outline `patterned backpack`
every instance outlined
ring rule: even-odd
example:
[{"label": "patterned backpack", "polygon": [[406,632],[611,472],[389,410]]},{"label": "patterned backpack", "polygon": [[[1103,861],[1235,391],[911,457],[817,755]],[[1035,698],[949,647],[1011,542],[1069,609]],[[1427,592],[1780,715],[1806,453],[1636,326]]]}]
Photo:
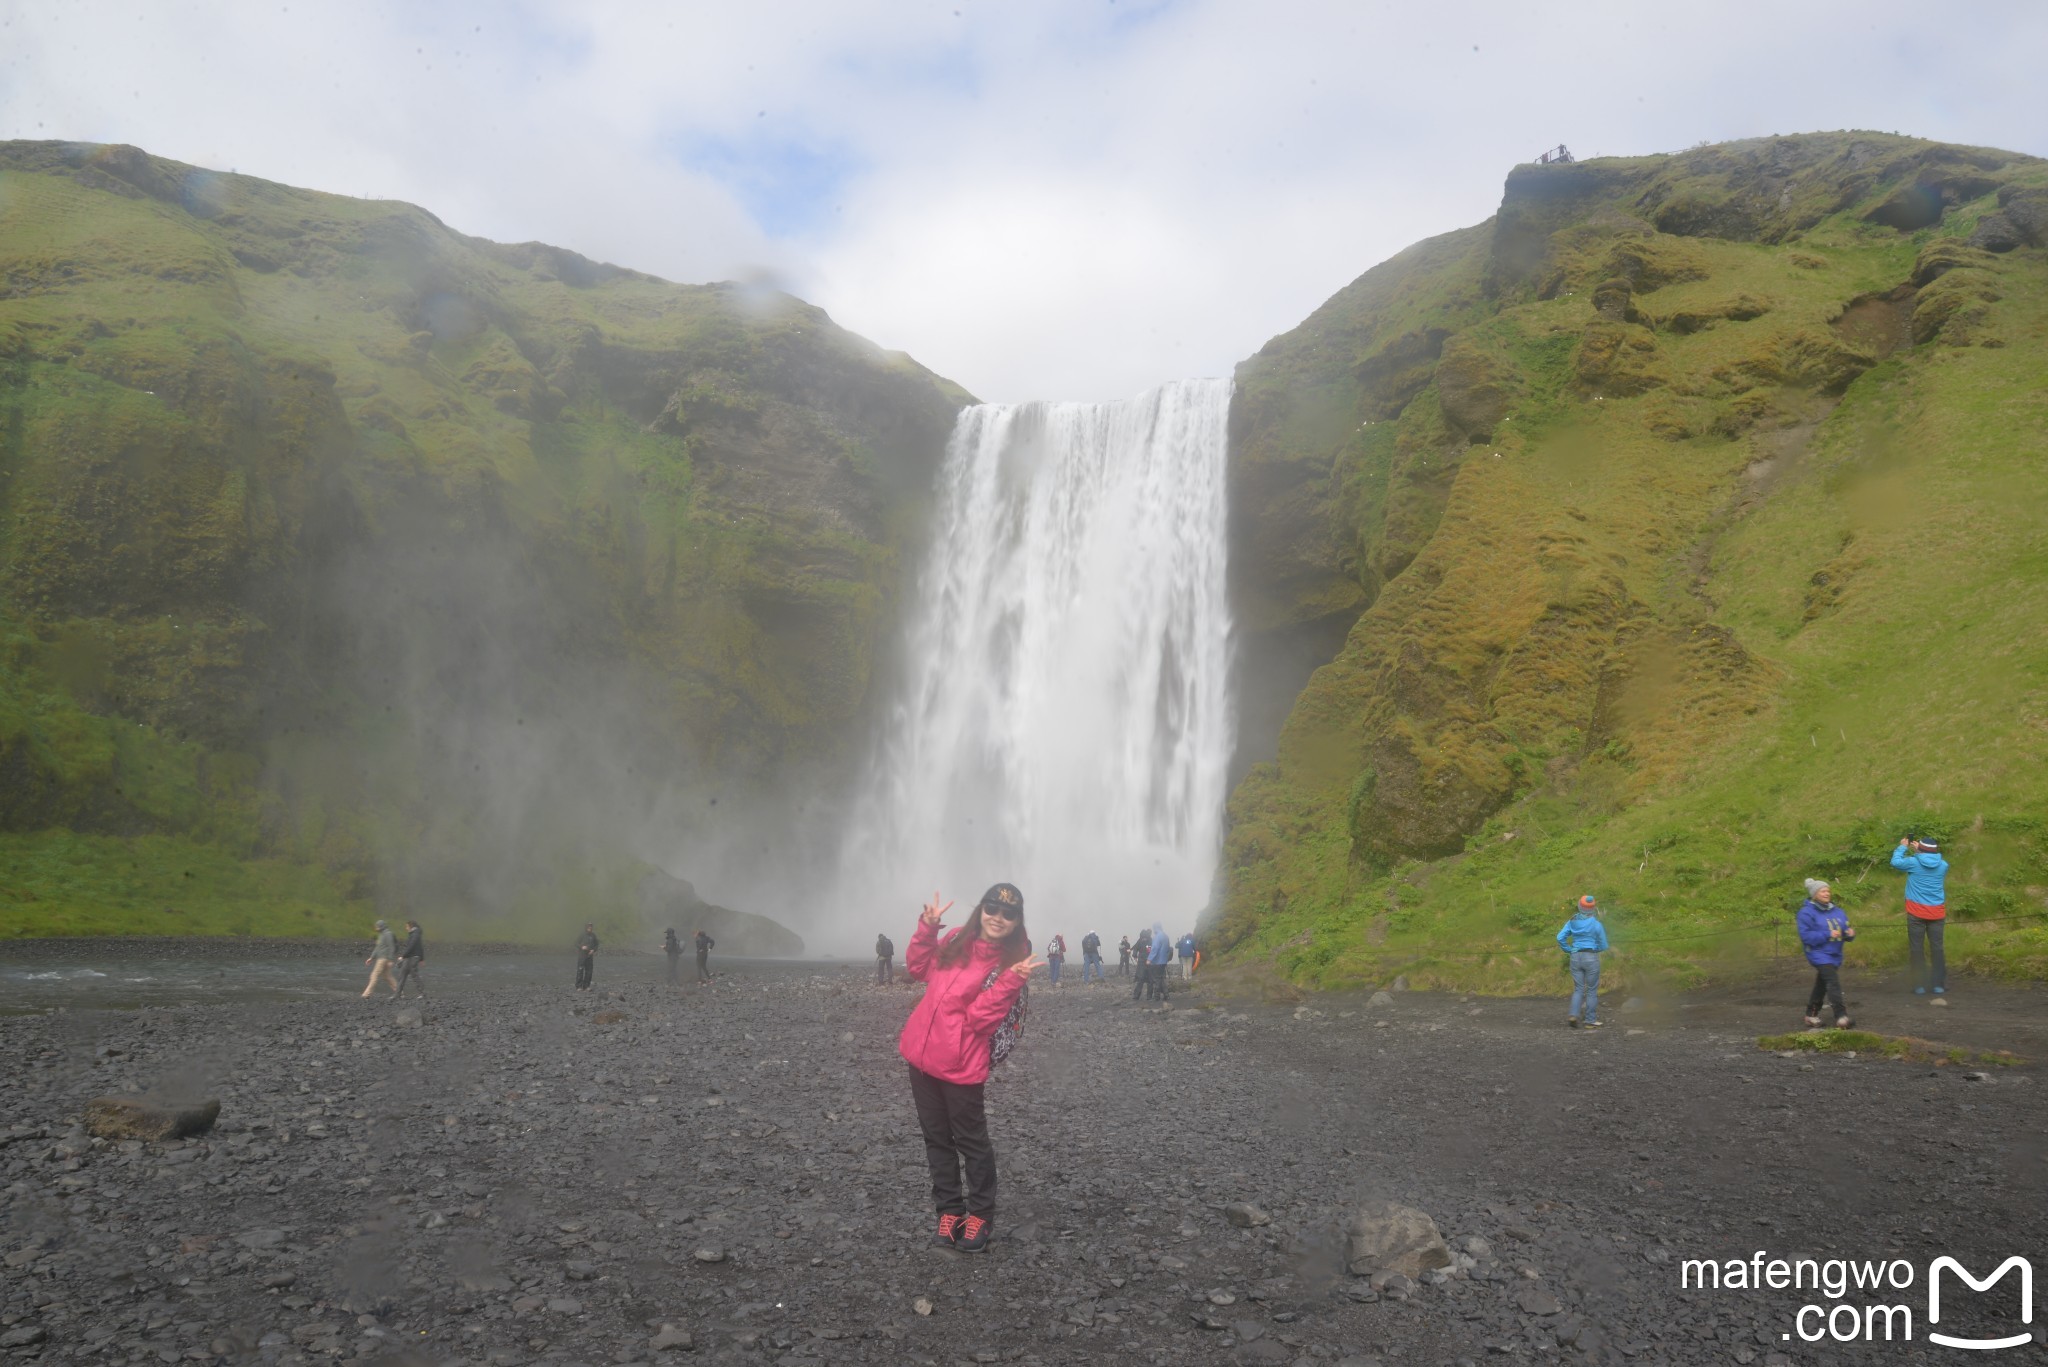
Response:
[{"label": "patterned backpack", "polygon": [[[991,1067],[999,1065],[1008,1057],[1021,1039],[1027,1013],[1028,980],[1021,989],[1016,1000],[993,1034],[991,1040]],[[993,987],[1005,969],[999,967],[990,973],[984,984],[983,991]]]}]

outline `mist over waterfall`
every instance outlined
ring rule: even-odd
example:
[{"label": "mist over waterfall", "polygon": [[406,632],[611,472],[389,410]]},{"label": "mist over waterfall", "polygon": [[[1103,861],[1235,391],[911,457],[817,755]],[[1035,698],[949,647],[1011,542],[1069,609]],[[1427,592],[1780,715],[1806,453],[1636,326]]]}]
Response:
[{"label": "mist over waterfall", "polygon": [[1097,930],[1107,939],[1161,917],[1176,934],[1210,901],[1232,743],[1224,487],[1229,380],[1180,381],[1126,402],[983,405],[961,412],[943,465],[933,543],[908,612],[902,680],[843,859],[848,900],[901,940],[919,901],[937,888],[967,908],[991,881],[1011,880],[1024,891],[1033,940]]}]

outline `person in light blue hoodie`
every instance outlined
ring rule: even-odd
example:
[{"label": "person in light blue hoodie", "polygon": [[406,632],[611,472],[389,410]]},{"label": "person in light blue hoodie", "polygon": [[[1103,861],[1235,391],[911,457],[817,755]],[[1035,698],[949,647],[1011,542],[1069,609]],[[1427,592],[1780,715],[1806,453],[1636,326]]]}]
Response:
[{"label": "person in light blue hoodie", "polygon": [[1594,895],[1586,894],[1579,899],[1574,913],[1557,935],[1558,945],[1567,953],[1574,986],[1568,1023],[1571,1027],[1603,1028],[1597,1017],[1597,994],[1601,968],[1600,955],[1610,948]]},{"label": "person in light blue hoodie", "polygon": [[1839,978],[1845,944],[1856,936],[1842,908],[1833,902],[1829,884],[1818,880],[1807,880],[1809,897],[1796,914],[1796,928],[1808,962],[1817,970],[1804,1021],[1811,1028],[1824,1024],[1820,1012],[1824,996],[1833,1014],[1835,1028],[1844,1029],[1851,1027]]},{"label": "person in light blue hoodie", "polygon": [[1171,942],[1166,936],[1161,922],[1155,920],[1148,960],[1147,1000],[1165,1000],[1167,996],[1167,969],[1172,960],[1174,951]]},{"label": "person in light blue hoodie", "polygon": [[1943,942],[1945,923],[1945,878],[1949,867],[1934,838],[1909,836],[1901,840],[1891,855],[1891,867],[1906,874],[1905,895],[1910,963],[1917,995],[1945,995],[1945,960]]}]

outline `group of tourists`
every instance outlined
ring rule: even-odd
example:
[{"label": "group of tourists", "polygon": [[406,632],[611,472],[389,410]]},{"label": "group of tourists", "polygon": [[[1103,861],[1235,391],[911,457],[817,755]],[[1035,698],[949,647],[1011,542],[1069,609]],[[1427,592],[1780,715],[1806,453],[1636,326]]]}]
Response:
[{"label": "group of tourists", "polygon": [[407,939],[401,947],[386,920],[378,918],[375,923],[376,938],[370,955],[364,963],[371,968],[370,977],[361,995],[365,999],[372,997],[379,982],[389,985],[391,997],[401,996],[407,983],[416,984],[421,1000],[427,997],[422,970],[424,954],[422,929],[416,920],[406,920]]},{"label": "group of tourists", "polygon": [[[1949,866],[1936,839],[1908,834],[1892,851],[1890,865],[1905,875],[1904,903],[1908,938],[1908,955],[1914,995],[1941,997],[1946,995],[1946,970],[1943,937],[1946,917],[1945,881]],[[1820,1014],[1825,1003],[1837,1029],[1852,1026],[1839,978],[1845,945],[1857,936],[1843,908],[1834,901],[1832,888],[1823,880],[1807,879],[1808,898],[1797,911],[1797,930],[1807,960],[1816,973],[1803,1020],[1808,1027],[1823,1027],[1829,1019]]]},{"label": "group of tourists", "polygon": [[[1022,1035],[1031,972],[1043,965],[1055,987],[1068,949],[1062,934],[1051,937],[1044,959],[1035,958],[1025,925],[1023,895],[1014,884],[992,884],[961,926],[947,931],[943,920],[954,904],[936,895],[924,905],[904,956],[906,976],[925,985],[899,1035],[898,1050],[908,1068],[912,1100],[925,1148],[937,1221],[932,1238],[938,1244],[967,1253],[983,1252],[991,1240],[996,1209],[997,1166],[986,1115],[985,1083]],[[1891,865],[1905,874],[1910,958],[1916,994],[1944,995],[1945,862],[1936,840],[1908,835],[1892,853]],[[1839,1029],[1851,1025],[1840,981],[1843,947],[1857,935],[1825,880],[1809,879],[1796,919],[1799,937],[1816,975],[1804,1019],[1819,1027],[1824,1004]],[[1573,987],[1568,1025],[1597,1030],[1601,956],[1612,950],[1596,896],[1581,896],[1555,939],[1569,961]],[[1178,958],[1186,979],[1200,961],[1193,934],[1171,943],[1160,921],[1119,944],[1119,974],[1136,976],[1132,998],[1163,999],[1168,967]],[[380,919],[366,998],[383,979],[396,995],[407,981],[418,981],[424,998],[422,937],[417,921],[409,921],[404,949]],[[589,988],[599,945],[593,924],[587,924],[578,944],[577,986]],[[1081,939],[1084,982],[1104,980],[1101,938],[1092,930]],[[883,933],[875,945],[878,984],[893,983],[895,944]],[[672,927],[662,941],[673,984],[683,943]],[[695,936],[699,980],[707,980],[711,937],[699,930]]]},{"label": "group of tourists", "polygon": [[[1905,903],[1909,963],[1915,995],[1945,997],[1945,879],[1949,867],[1935,839],[1908,834],[1892,851],[1890,865],[1906,875]],[[1803,1017],[1807,1027],[1852,1027],[1840,979],[1845,946],[1857,936],[1828,882],[1812,877],[1803,881],[1807,896],[1796,912],[1795,925],[1806,959],[1816,972]],[[1597,1016],[1601,955],[1611,949],[1595,896],[1583,895],[1555,939],[1566,954],[1574,988],[1566,1024],[1575,1028],[1602,1028]]]},{"label": "group of tourists", "polygon": [[[366,999],[373,996],[380,981],[388,985],[392,997],[400,996],[408,983],[415,984],[422,1000],[427,997],[422,969],[424,954],[422,928],[417,920],[406,920],[407,938],[401,947],[387,921],[380,918],[374,922],[375,941],[370,955],[364,961],[372,970],[361,996]],[[589,991],[593,983],[596,959],[601,943],[593,922],[587,922],[576,944],[575,988]],[[672,985],[681,983],[677,965],[684,946],[675,928],[665,930],[662,949],[667,961],[667,982]],[[716,941],[700,928],[694,935],[698,983],[712,981],[707,958]]]},{"label": "group of tourists", "polygon": [[[578,990],[589,990],[592,986],[596,958],[600,945],[593,923],[587,922],[576,944],[577,955],[575,985]],[[669,985],[680,985],[678,962],[684,948],[675,927],[665,929],[661,948],[666,960],[667,969],[666,980]],[[700,928],[695,934],[697,982],[711,982],[708,966],[708,954],[716,942]]]},{"label": "group of tourists", "polygon": [[[708,956],[716,941],[699,927],[695,932],[692,942],[695,952],[696,982],[707,983],[713,980],[708,967]],[[679,985],[678,961],[684,949],[676,929],[672,927],[665,930],[662,948],[667,964],[667,984]]]},{"label": "group of tourists", "polygon": [[[1163,923],[1155,922],[1153,926],[1138,933],[1136,940],[1127,935],[1119,943],[1118,975],[1127,977],[1136,972],[1131,999],[1164,1000],[1169,966],[1178,958],[1182,980],[1192,979],[1200,957],[1196,939],[1190,931],[1173,943],[1165,935]],[[1101,936],[1092,930],[1082,937],[1080,946],[1083,962],[1081,983],[1103,984],[1107,977]],[[1063,969],[1070,950],[1063,934],[1055,933],[1048,942],[1044,954],[1048,987],[1063,988]],[[895,945],[885,932],[877,936],[875,947],[877,985],[888,986],[895,982]]]}]

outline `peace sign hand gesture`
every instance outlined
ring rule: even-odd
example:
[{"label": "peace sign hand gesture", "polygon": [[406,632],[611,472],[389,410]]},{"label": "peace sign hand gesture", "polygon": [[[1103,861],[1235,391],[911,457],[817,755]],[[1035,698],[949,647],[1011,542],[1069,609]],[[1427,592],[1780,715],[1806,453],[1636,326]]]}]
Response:
[{"label": "peace sign hand gesture", "polygon": [[1032,971],[1036,968],[1044,966],[1045,961],[1033,955],[1010,966],[1010,971],[1015,973],[1027,979]]},{"label": "peace sign hand gesture", "polygon": [[931,900],[923,906],[920,918],[922,923],[936,928],[942,924],[943,917],[953,904],[951,900],[946,901],[942,907],[939,903],[939,893],[935,892]]}]

